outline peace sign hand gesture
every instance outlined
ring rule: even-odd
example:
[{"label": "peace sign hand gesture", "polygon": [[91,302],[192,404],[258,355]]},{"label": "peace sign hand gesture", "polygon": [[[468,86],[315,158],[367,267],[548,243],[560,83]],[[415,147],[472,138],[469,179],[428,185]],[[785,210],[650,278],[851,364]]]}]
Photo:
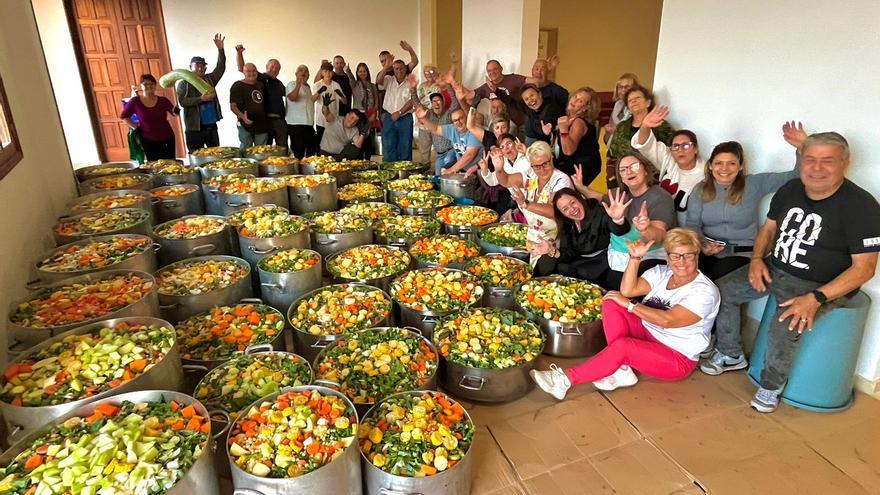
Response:
[{"label": "peace sign hand gesture", "polygon": [[618,225],[622,225],[627,207],[631,204],[632,199],[627,200],[627,193],[620,188],[616,188],[615,190],[609,192],[608,197],[608,203],[602,202],[602,205],[609,217]]},{"label": "peace sign hand gesture", "polygon": [[639,233],[644,234],[647,230],[650,225],[651,220],[648,215],[647,207],[647,203],[643,201],[638,215],[634,217],[632,222],[636,229]]},{"label": "peace sign hand gesture", "polygon": [[527,151],[527,149],[526,145],[522,142],[518,138],[515,138],[516,146],[517,153],[520,154],[525,155]]}]

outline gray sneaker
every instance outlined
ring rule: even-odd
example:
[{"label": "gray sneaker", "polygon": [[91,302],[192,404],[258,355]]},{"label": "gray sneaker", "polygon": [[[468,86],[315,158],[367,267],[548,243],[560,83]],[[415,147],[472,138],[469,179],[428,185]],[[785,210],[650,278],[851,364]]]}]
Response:
[{"label": "gray sneaker", "polygon": [[725,372],[730,371],[743,369],[748,366],[748,362],[743,355],[737,358],[728,356],[715,349],[709,358],[700,364],[700,369],[703,373],[714,376],[719,375]]},{"label": "gray sneaker", "polygon": [[700,359],[706,359],[710,358],[714,351],[716,339],[714,332],[710,336],[710,341],[708,345],[704,351],[700,353]]},{"label": "gray sneaker", "polygon": [[782,390],[782,389],[773,390],[762,388],[759,388],[754,397],[750,402],[750,406],[757,411],[763,413],[771,413],[775,411],[779,404],[779,396]]}]

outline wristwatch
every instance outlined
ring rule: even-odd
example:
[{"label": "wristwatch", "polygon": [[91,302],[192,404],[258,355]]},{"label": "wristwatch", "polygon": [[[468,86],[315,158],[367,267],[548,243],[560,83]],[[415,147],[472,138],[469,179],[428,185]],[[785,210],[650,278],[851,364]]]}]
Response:
[{"label": "wristwatch", "polygon": [[633,312],[635,307],[638,303],[637,301],[631,299],[627,307],[627,311],[628,313],[632,313]]},{"label": "wristwatch", "polygon": [[811,293],[820,304],[820,305],[826,303],[827,301],[827,297],[821,290],[817,289],[812,291],[811,292]]}]

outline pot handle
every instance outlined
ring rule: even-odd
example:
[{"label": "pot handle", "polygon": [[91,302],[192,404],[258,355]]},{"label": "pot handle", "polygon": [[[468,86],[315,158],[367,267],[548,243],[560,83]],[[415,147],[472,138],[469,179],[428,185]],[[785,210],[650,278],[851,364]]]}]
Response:
[{"label": "pot handle", "polygon": [[161,201],[161,206],[168,208],[176,208],[180,206],[180,202],[173,200],[165,200]]},{"label": "pot handle", "polygon": [[512,255],[528,255],[530,254],[529,251],[528,251],[524,249],[514,249],[510,251]]},{"label": "pot handle", "polygon": [[558,327],[556,334],[564,336],[582,336],[583,332],[577,327]]},{"label": "pot handle", "polygon": [[181,303],[173,303],[169,305],[161,305],[159,306],[160,310],[173,310],[178,308],[181,307]]},{"label": "pot handle", "polygon": [[511,289],[500,289],[492,288],[489,292],[490,296],[495,297],[509,297],[513,294]]},{"label": "pot handle", "polygon": [[296,197],[302,200],[306,201],[311,202],[311,194],[309,193],[296,193]]},{"label": "pot handle", "polygon": [[42,281],[38,278],[33,280],[32,280],[25,283],[25,288],[29,290],[35,290],[43,288],[45,286]]},{"label": "pot handle", "polygon": [[261,250],[252,245],[249,245],[248,248],[252,253],[259,255],[263,255],[267,254],[272,253],[278,250],[280,248],[273,246],[266,250]]},{"label": "pot handle", "polygon": [[237,488],[233,490],[233,495],[265,495],[263,492],[252,489],[246,488]]},{"label": "pot handle", "polygon": [[311,348],[323,349],[331,345],[334,342],[331,340],[319,340],[312,344]]},{"label": "pot handle", "polygon": [[274,350],[271,344],[265,343],[267,344],[258,344],[249,346],[244,350],[244,354],[248,355],[263,352],[269,352]]},{"label": "pot handle", "polygon": [[243,207],[247,207],[251,206],[251,203],[247,202],[233,202],[227,201],[225,202],[226,206],[233,208]]},{"label": "pot handle", "polygon": [[16,424],[12,424],[12,428],[7,432],[6,436],[7,440],[11,440],[14,436],[23,430],[23,426]]},{"label": "pot handle", "polygon": [[188,251],[188,255],[192,256],[196,256],[201,252],[205,252],[210,253],[216,249],[215,245],[210,243],[203,245],[194,247]]},{"label": "pot handle", "polygon": [[262,304],[264,303],[262,299],[258,298],[243,298],[239,300],[239,303],[254,304]]},{"label": "pot handle", "polygon": [[436,323],[440,321],[440,319],[434,316],[428,315],[423,315],[421,319],[423,321],[421,322],[430,323]]},{"label": "pot handle", "polygon": [[155,243],[152,243],[152,248],[154,252],[158,252],[161,248],[162,247],[161,244],[157,243],[153,242]]},{"label": "pot handle", "polygon": [[322,240],[317,239],[316,238],[315,243],[322,246],[334,244],[338,242],[338,241],[334,239],[330,239]]},{"label": "pot handle", "polygon": [[314,381],[313,379],[313,384],[326,386],[329,388],[338,389],[336,390],[340,389],[340,385],[338,382],[330,380],[324,379],[315,379]]},{"label": "pot handle", "polygon": [[459,233],[468,234],[472,233],[473,232],[470,226],[462,226],[458,228],[459,232]]},{"label": "pot handle", "polygon": [[[19,350],[15,348],[23,343],[18,339],[13,337],[7,344],[7,354],[18,354],[27,349],[24,349]],[[11,361],[11,359],[8,360]]]},{"label": "pot handle", "polygon": [[[222,417],[222,421],[227,424],[217,433],[212,435],[213,439],[216,441],[226,433],[232,425],[232,421],[229,413],[223,410],[214,410],[208,411],[208,416],[213,422],[215,415]],[[219,418],[217,421],[221,421]]]},{"label": "pot handle", "polygon": [[387,243],[390,246],[396,247],[404,249],[407,247],[405,242],[396,242],[392,241]]},{"label": "pot handle", "polygon": [[209,371],[207,367],[202,365],[184,364],[186,365],[182,365],[182,370],[185,372],[205,372]]},{"label": "pot handle", "polygon": [[379,491],[379,495],[423,495],[423,492],[406,492],[382,487]]},{"label": "pot handle", "polygon": [[[464,389],[474,391],[478,391],[482,390],[484,383],[485,385],[486,380],[485,378],[468,375],[464,375],[460,381],[459,386]],[[471,382],[478,382],[478,385],[467,385]]]},{"label": "pot handle", "polygon": [[283,289],[281,285],[280,284],[270,283],[263,283],[259,284],[263,287],[270,288],[270,289],[279,290],[279,291]]},{"label": "pot handle", "polygon": [[162,200],[158,197],[151,197],[150,201],[152,205],[158,205]]}]

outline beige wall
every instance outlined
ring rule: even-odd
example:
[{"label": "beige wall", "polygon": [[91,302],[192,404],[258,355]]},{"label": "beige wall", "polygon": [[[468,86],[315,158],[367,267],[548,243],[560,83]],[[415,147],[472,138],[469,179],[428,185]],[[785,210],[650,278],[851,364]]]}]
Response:
[{"label": "beige wall", "polygon": [[563,61],[556,71],[556,82],[569,89],[589,85],[599,91],[613,91],[617,77],[624,72],[632,72],[638,75],[643,83],[650,87],[653,82],[663,0],[629,0],[625,1],[609,0],[541,0],[540,28],[559,28],[558,53]]},{"label": "beige wall", "polygon": [[[6,209],[0,217],[0,257],[3,261],[0,279],[0,308],[6,311],[12,301],[25,295],[24,283],[30,278],[30,267],[39,253],[53,246],[51,228],[57,216],[63,212],[65,205],[74,195],[74,181],[55,102],[30,0],[4,0],[0,17],[0,72],[10,104],[11,113],[22,145],[23,159],[9,174],[0,180],[0,201]],[[0,336],[0,361],[5,362],[5,351],[7,344],[4,313],[4,330]]]},{"label": "beige wall", "polygon": [[432,62],[443,71],[449,67],[449,53],[454,52],[461,60],[462,50],[462,0],[437,0],[435,8],[435,23],[436,49]]},{"label": "beige wall", "polygon": [[488,60],[495,59],[501,63],[505,73],[520,73],[530,71],[537,49],[538,19],[537,13],[539,0],[464,0],[462,4],[462,68],[461,79],[466,87],[475,87],[484,83],[486,77],[485,68]]}]

